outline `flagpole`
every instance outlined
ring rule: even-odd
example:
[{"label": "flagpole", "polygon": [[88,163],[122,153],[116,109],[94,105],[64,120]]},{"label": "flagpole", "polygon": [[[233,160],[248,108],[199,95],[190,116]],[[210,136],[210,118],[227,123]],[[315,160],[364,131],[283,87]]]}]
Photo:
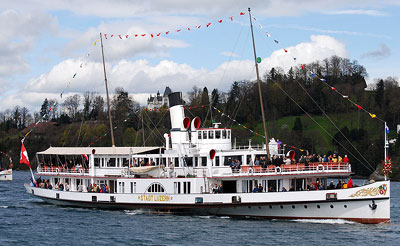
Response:
[{"label": "flagpole", "polygon": [[[387,164],[387,154],[388,148],[389,148],[387,139],[388,129],[386,121],[383,123],[385,124],[385,128],[384,131],[385,137],[384,142],[385,140],[384,149],[384,163],[385,167],[383,168],[386,168]],[[384,174],[384,177],[385,181],[387,180],[387,176],[385,172]]]},{"label": "flagpole", "polygon": [[37,182],[36,181],[34,177],[33,172],[31,168],[32,167],[29,167],[30,169],[31,174],[33,182]]}]

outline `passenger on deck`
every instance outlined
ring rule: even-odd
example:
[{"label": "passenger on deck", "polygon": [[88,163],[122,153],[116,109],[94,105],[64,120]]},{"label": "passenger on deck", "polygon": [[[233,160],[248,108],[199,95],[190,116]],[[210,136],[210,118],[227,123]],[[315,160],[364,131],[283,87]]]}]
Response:
[{"label": "passenger on deck", "polygon": [[64,190],[64,186],[61,182],[59,185],[59,191],[63,191]]},{"label": "passenger on deck", "polygon": [[265,192],[263,190],[263,185],[262,187],[261,182],[258,187],[258,191],[259,190],[258,192]]},{"label": "passenger on deck", "polygon": [[341,163],[343,159],[342,158],[339,154],[338,156],[338,162]]},{"label": "passenger on deck", "polygon": [[292,185],[289,190],[290,191],[295,191],[294,187]]},{"label": "passenger on deck", "polygon": [[285,165],[287,165],[291,164],[291,162],[290,158],[285,158],[284,161]]},{"label": "passenger on deck", "polygon": [[287,192],[287,190],[284,186],[282,189],[282,192]]},{"label": "passenger on deck", "polygon": [[218,193],[223,193],[223,187],[221,183],[218,188]]},{"label": "passenger on deck", "polygon": [[70,189],[69,184],[67,183],[65,183],[65,191],[69,191]]},{"label": "passenger on deck", "polygon": [[57,190],[59,190],[59,182],[57,182],[54,188]]},{"label": "passenger on deck", "polygon": [[329,162],[329,160],[326,154],[325,156],[324,154],[323,158],[323,162]]},{"label": "passenger on deck", "polygon": [[212,188],[213,193],[218,193],[218,186],[216,183],[213,189]]},{"label": "passenger on deck", "polygon": [[83,186],[84,185],[80,184],[79,183],[77,191],[79,192],[83,192]]},{"label": "passenger on deck", "polygon": [[337,155],[335,153],[332,159],[332,162],[337,163],[338,161]]},{"label": "passenger on deck", "polygon": [[331,179],[330,184],[328,188],[330,190],[335,189],[335,186],[333,180],[332,181]]},{"label": "passenger on deck", "polygon": [[346,154],[343,159],[344,164],[345,163],[348,163],[349,161],[349,159]]},{"label": "passenger on deck", "polygon": [[258,186],[254,187],[253,192],[254,193],[260,192],[258,187],[256,187]]},{"label": "passenger on deck", "polygon": [[336,186],[336,189],[341,189],[342,188],[342,184],[340,180],[339,180]]},{"label": "passenger on deck", "polygon": [[353,182],[351,178],[352,177],[349,177],[347,185],[348,188],[353,188]]},{"label": "passenger on deck", "polygon": [[342,189],[347,189],[348,187],[347,183],[344,181],[343,182]]}]

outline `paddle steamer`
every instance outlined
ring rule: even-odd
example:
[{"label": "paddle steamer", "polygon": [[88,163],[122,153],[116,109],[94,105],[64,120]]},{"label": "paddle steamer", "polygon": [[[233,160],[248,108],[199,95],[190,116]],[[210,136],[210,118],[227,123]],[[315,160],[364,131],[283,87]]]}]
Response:
[{"label": "paddle steamer", "polygon": [[[232,148],[231,129],[219,127],[218,123],[209,128],[199,128],[201,122],[198,116],[192,120],[185,116],[180,93],[176,92],[169,95],[170,106],[171,132],[164,135],[166,145],[161,147],[52,147],[42,152],[37,153],[38,168],[36,173],[44,179],[48,179],[53,189],[48,189],[26,185],[26,191],[52,204],[115,209],[149,209],[159,212],[200,213],[204,214],[285,219],[343,219],[366,223],[390,222],[390,181],[377,182],[356,188],[327,190],[329,180],[333,178],[347,178],[352,172],[350,163],[329,163],[289,164],[277,166],[269,165],[265,167],[254,164],[253,160],[266,158],[266,146],[244,146]],[[284,149],[278,147],[278,143],[272,139],[268,146],[272,155],[283,155]],[[109,188],[107,193],[95,193],[87,191],[94,183],[101,188],[106,184]],[[309,187],[318,182],[323,186],[324,190],[309,190]],[[62,164],[74,161],[74,168],[65,168]],[[64,184],[64,190],[54,189],[57,184]],[[235,160],[240,164],[239,168],[230,164]],[[262,192],[252,192],[261,185]],[[88,156],[88,164],[84,161],[83,155]],[[81,168],[75,166],[78,162],[82,163]],[[67,184],[70,190],[65,191]]]},{"label": "paddle steamer", "polygon": [[[169,134],[165,133],[165,146],[157,147],[113,147],[99,147],[52,147],[36,154],[38,163],[37,174],[48,182],[52,189],[41,188],[26,183],[25,187],[27,192],[50,203],[58,205],[115,209],[145,209],[158,212],[183,213],[191,213],[276,219],[342,219],[365,223],[390,222],[390,181],[383,181],[347,189],[327,189],[329,181],[333,179],[346,179],[352,172],[350,163],[338,162],[295,163],[280,165],[257,165],[256,160],[270,159],[270,155],[284,156],[286,150],[273,139],[269,140],[264,126],[266,143],[261,146],[253,146],[250,140],[247,146],[232,146],[232,130],[214,123],[210,128],[200,128],[201,120],[197,117],[191,119],[185,116],[181,93],[176,92],[169,95],[171,129]],[[263,121],[265,127],[265,120],[260,90],[260,101]],[[94,185],[101,188],[105,192],[92,192]],[[309,188],[318,183],[321,189],[315,190]],[[258,83],[260,88],[257,62],[255,62]],[[111,135],[113,140],[111,116],[109,109]],[[254,57],[256,61],[255,45],[253,37]],[[107,81],[104,66],[105,79],[107,92]],[[249,8],[250,24],[251,17]]]}]

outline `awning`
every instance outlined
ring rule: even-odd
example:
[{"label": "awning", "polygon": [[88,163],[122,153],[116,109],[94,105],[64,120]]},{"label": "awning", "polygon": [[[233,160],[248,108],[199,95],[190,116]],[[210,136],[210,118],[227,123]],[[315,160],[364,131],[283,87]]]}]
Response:
[{"label": "awning", "polygon": [[157,150],[164,147],[51,147],[46,150],[41,152],[37,152],[37,154],[50,155],[73,155],[92,154],[92,150],[95,150],[95,155],[121,155],[140,154],[145,153],[151,151]]}]

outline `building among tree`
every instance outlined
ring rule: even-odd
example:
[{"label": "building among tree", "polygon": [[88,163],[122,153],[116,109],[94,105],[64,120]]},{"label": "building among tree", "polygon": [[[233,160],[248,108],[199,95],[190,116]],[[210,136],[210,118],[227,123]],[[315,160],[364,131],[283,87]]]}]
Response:
[{"label": "building among tree", "polygon": [[154,109],[158,109],[165,105],[166,106],[168,106],[169,102],[168,99],[168,95],[172,93],[172,90],[167,86],[162,96],[159,92],[159,90],[155,96],[152,96],[150,93],[150,96],[147,101],[147,108],[151,110]]}]

